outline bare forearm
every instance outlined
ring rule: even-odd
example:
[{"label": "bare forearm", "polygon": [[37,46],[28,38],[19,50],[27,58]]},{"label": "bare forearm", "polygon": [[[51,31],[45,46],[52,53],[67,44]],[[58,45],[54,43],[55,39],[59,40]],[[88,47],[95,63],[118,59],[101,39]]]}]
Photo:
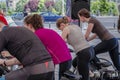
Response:
[{"label": "bare forearm", "polygon": [[86,41],[90,41],[96,38],[97,36],[98,35],[94,34],[92,35],[86,39],[88,40]]},{"label": "bare forearm", "polygon": [[7,66],[17,65],[22,64],[15,58],[11,58],[13,59],[5,60],[6,67]]}]

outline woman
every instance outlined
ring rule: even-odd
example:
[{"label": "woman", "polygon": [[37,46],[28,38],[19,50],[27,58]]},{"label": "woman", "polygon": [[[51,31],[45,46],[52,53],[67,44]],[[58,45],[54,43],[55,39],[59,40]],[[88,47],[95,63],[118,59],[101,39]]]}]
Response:
[{"label": "woman", "polygon": [[68,20],[67,17],[63,17],[63,18],[58,19],[56,23],[56,24],[59,30],[60,29],[62,32],[62,36],[63,40],[67,41],[74,49],[76,53],[77,57],[77,62],[79,74],[83,75],[82,76],[82,80],[89,80],[89,62],[93,55],[94,55],[94,51],[93,47],[91,47],[85,39],[82,33],[81,28],[76,25],[70,25]]},{"label": "woman", "polygon": [[[80,21],[84,22],[88,22],[88,26],[87,30],[85,34],[85,37],[87,41],[93,40],[97,36],[100,38],[101,42],[94,47],[95,53],[96,54],[103,53],[109,51],[109,54],[113,62],[113,63],[119,72],[120,70],[120,58],[119,47],[118,40],[104,27],[97,19],[90,16],[90,12],[86,9],[81,9],[78,13],[78,15],[80,19]],[[94,34],[90,36],[91,31],[93,34],[94,32]]]},{"label": "woman", "polygon": [[119,16],[117,26],[118,31],[120,34],[120,14]]},{"label": "woman", "polygon": [[[5,76],[0,77],[0,80],[52,80],[54,75],[54,66],[51,57],[41,41],[38,38],[34,33],[29,30],[23,27],[6,27],[7,25],[5,24],[7,24],[3,16],[0,16],[0,52],[4,50],[5,49],[10,52],[11,55],[15,57],[15,58],[19,60],[19,61],[23,66],[23,68],[14,71],[8,72],[10,73],[5,74]],[[5,60],[2,64],[5,65],[3,66],[7,65]]]},{"label": "woman", "polygon": [[41,16],[37,14],[33,14],[35,15],[31,15],[27,16],[24,20],[24,23],[25,27],[34,32],[39,38],[43,43],[51,55],[55,65],[58,64],[60,64],[59,71],[59,79],[60,79],[64,72],[70,69],[71,65],[71,55],[67,46],[64,40],[54,31],[50,29],[47,29],[43,27],[43,22],[41,21],[43,21]]}]

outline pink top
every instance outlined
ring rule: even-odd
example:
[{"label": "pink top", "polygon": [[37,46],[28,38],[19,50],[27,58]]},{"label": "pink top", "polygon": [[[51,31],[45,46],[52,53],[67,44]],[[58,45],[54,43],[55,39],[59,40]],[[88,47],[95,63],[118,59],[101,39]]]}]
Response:
[{"label": "pink top", "polygon": [[35,33],[43,43],[51,55],[53,60],[54,64],[58,64],[72,59],[70,52],[65,42],[59,35],[60,34],[58,34],[54,31],[50,29],[41,28],[41,29],[36,30]]}]

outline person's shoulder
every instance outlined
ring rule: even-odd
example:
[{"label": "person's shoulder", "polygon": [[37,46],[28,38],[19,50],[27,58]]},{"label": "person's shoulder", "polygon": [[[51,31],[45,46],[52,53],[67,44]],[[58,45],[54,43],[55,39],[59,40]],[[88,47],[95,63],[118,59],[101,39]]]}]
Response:
[{"label": "person's shoulder", "polygon": [[28,30],[27,28],[23,27],[9,27],[6,29],[15,30],[19,30],[23,29]]},{"label": "person's shoulder", "polygon": [[44,29],[44,30],[52,32],[55,32],[53,29],[45,28]]},{"label": "person's shoulder", "polygon": [[95,17],[94,17],[89,18],[93,21],[97,21],[99,20]]},{"label": "person's shoulder", "polygon": [[72,24],[67,27],[72,28],[79,27],[79,26],[75,24]]},{"label": "person's shoulder", "polygon": [[5,30],[17,32],[18,31],[31,31],[27,29],[28,28],[22,27],[9,27]]}]

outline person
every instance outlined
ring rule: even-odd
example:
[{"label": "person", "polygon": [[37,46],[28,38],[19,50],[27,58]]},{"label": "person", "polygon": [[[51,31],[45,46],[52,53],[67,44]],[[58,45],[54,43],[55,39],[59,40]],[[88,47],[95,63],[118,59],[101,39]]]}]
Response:
[{"label": "person", "polygon": [[[0,65],[6,66],[4,64],[4,60],[5,62],[5,64],[8,66],[18,65],[21,64],[16,58],[13,58],[15,57],[11,55],[8,51],[4,50],[3,50],[0,55],[2,58],[0,60]],[[4,58],[4,59],[3,60],[3,58]]]},{"label": "person", "polygon": [[83,75],[82,76],[82,79],[80,80],[89,80],[89,62],[92,58],[94,55],[94,51],[93,47],[89,45],[89,44],[85,39],[83,35],[80,27],[76,25],[72,24],[69,24],[69,22],[66,16],[62,18],[59,18],[56,23],[58,30],[59,28],[62,32],[62,36],[63,40],[67,41],[73,48],[77,56],[77,66],[79,74]]},{"label": "person", "polygon": [[120,34],[120,14],[119,16],[117,26],[118,31]]},{"label": "person", "polygon": [[48,29],[43,27],[43,21],[41,16],[37,14],[33,14],[35,15],[30,15],[26,17],[25,16],[24,22],[24,26],[34,32],[39,38],[43,43],[51,55],[54,63],[55,65],[58,64],[59,64],[59,80],[60,80],[62,76],[63,76],[65,71],[69,70],[71,66],[71,62],[72,58],[69,50],[65,42],[59,35],[60,34],[58,34],[54,31],[52,29]]},{"label": "person", "polygon": [[4,60],[5,61],[7,65],[6,68],[7,66],[10,71],[12,70],[15,70],[21,68],[22,68],[22,67],[21,63],[17,60],[15,59],[17,58],[13,58],[15,57],[11,55],[8,51],[4,50],[1,52],[0,58],[1,56],[0,60],[0,64],[4,66],[3,62],[4,64]]},{"label": "person", "polygon": [[[80,21],[84,22],[88,22],[88,26],[87,30],[85,34],[85,37],[87,41],[90,41],[96,38],[97,35],[101,41],[101,42],[94,47],[95,53],[96,54],[103,53],[109,51],[109,54],[113,62],[113,63],[119,72],[120,70],[120,58],[119,47],[118,40],[106,29],[104,25],[102,25],[102,23],[95,18],[90,16],[90,12],[86,9],[82,8],[84,9],[81,9],[78,13],[79,19],[80,17]],[[99,60],[95,57],[95,59],[93,60],[97,61]],[[93,35],[90,35],[90,33],[93,33]]]},{"label": "person", "polygon": [[[51,58],[51,57],[43,44],[35,34],[26,28],[24,27],[6,27],[6,20],[5,23],[2,16],[0,16],[0,47],[0,52],[5,49],[6,50],[10,52],[10,54],[20,61],[20,62],[23,66],[23,68],[14,71],[8,72],[10,73],[5,74],[5,76],[0,77],[0,80],[31,80],[52,80],[54,75],[54,67],[53,62]],[[4,61],[3,64],[6,65],[6,61]]]}]

